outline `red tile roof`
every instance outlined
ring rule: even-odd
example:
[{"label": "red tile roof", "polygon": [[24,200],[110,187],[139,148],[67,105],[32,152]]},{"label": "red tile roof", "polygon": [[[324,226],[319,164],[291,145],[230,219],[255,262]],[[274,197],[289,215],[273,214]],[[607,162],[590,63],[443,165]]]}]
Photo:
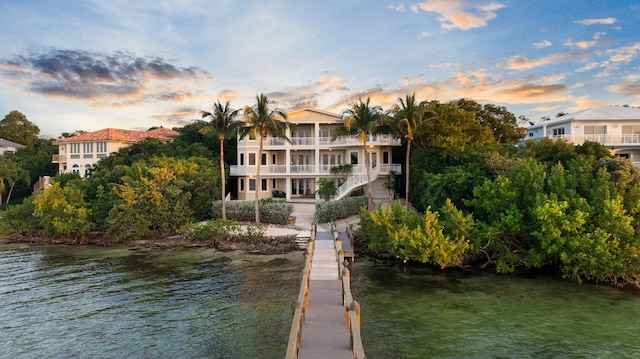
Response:
[{"label": "red tile roof", "polygon": [[77,142],[109,141],[113,141],[129,143],[136,143],[148,138],[155,138],[165,142],[169,142],[180,135],[180,133],[170,129],[162,128],[158,128],[147,131],[138,131],[109,128],[98,130],[98,131],[91,132],[54,141],[54,144]]}]

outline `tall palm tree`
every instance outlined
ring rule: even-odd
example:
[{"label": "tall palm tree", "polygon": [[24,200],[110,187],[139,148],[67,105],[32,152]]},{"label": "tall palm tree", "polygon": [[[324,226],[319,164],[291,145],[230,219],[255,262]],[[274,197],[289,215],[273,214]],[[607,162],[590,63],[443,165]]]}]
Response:
[{"label": "tall palm tree", "polygon": [[261,185],[261,177],[260,172],[261,168],[264,138],[268,136],[283,139],[290,143],[292,142],[287,136],[287,129],[294,130],[296,125],[288,122],[287,117],[283,110],[276,108],[272,108],[274,102],[269,100],[265,94],[260,94],[256,96],[256,103],[252,107],[246,106],[244,110],[245,119],[244,125],[241,129],[241,139],[248,135],[253,137],[260,138],[256,178],[255,195],[255,213],[256,225],[260,225],[259,212],[259,188]]},{"label": "tall palm tree", "polygon": [[428,120],[436,116],[435,112],[427,110],[425,102],[417,103],[415,97],[415,93],[411,95],[406,95],[405,99],[399,98],[397,103],[392,106],[391,115],[396,125],[397,133],[397,137],[404,137],[407,141],[407,147],[405,163],[405,206],[407,210],[409,207],[410,158],[411,146],[415,136],[423,130]]},{"label": "tall palm tree", "polygon": [[240,110],[231,108],[228,100],[223,107],[219,99],[213,106],[213,112],[201,111],[202,119],[210,118],[209,124],[198,131],[204,135],[212,134],[218,138],[220,145],[221,190],[222,194],[222,219],[226,221],[226,179],[224,157],[224,143],[225,139],[236,135],[243,124],[241,121],[237,121],[236,118]]},{"label": "tall palm tree", "polygon": [[363,144],[368,185],[367,189],[368,201],[368,209],[372,211],[373,205],[371,184],[370,159],[367,150],[367,141],[369,136],[380,132],[384,125],[385,114],[380,106],[371,106],[369,97],[364,103],[361,98],[357,103],[350,104],[348,109],[342,113],[343,123],[332,132],[332,141],[341,136],[356,136]]}]

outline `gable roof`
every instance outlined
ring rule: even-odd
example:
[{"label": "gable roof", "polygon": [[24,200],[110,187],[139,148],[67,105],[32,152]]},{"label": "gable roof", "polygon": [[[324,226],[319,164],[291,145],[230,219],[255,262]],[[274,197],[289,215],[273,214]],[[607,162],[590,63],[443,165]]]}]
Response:
[{"label": "gable roof", "polygon": [[579,111],[535,124],[529,127],[529,129],[539,128],[545,125],[551,125],[559,123],[568,122],[575,120],[640,120],[640,109],[638,108],[615,106],[598,106]]},{"label": "gable roof", "polygon": [[54,144],[77,142],[109,141],[113,142],[136,143],[148,138],[155,138],[165,142],[169,142],[180,135],[180,133],[171,129],[159,128],[147,131],[141,131],[127,130],[112,128],[108,128],[92,132],[91,132],[54,141]]},{"label": "gable roof", "polygon": [[296,110],[287,113],[287,115],[294,115],[299,113],[308,112],[313,112],[318,113],[324,115],[340,118],[340,115],[325,111],[313,108],[304,108]]},{"label": "gable roof", "polygon": [[27,147],[26,146],[21,144],[10,141],[0,138],[0,147],[12,147],[18,149]]}]

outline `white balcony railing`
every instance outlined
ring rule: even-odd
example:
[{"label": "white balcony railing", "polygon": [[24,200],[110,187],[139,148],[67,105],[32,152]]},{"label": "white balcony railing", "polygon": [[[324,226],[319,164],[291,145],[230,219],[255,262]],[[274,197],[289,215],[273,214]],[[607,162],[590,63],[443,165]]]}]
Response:
[{"label": "white balcony railing", "polygon": [[[363,144],[360,140],[354,136],[343,136],[336,138],[333,142],[331,137],[296,137],[290,138],[291,143],[284,141],[286,140],[271,137],[265,138],[264,145],[266,147],[291,147],[296,146],[319,147],[317,146],[325,147],[358,146]],[[393,138],[391,135],[382,134],[382,135],[369,136],[367,143],[368,145],[377,146],[396,146],[401,145],[401,140]]]},{"label": "white balcony railing", "polygon": [[553,139],[559,139],[578,145],[582,145],[585,141],[597,142],[607,146],[640,146],[640,134],[619,134],[615,135],[601,134],[569,134],[567,135],[551,135],[546,137]]},{"label": "white balcony railing", "polygon": [[[318,164],[320,165],[291,165],[287,166],[283,165],[265,165],[261,166],[261,175],[269,174],[274,175],[294,175],[298,174],[311,175],[326,176],[330,174],[331,169],[334,165]],[[230,176],[253,176],[257,175],[257,166],[248,166],[230,165]],[[399,176],[402,173],[401,164],[379,164],[373,168],[381,175],[387,175],[392,172]],[[352,174],[365,172],[365,166],[354,166],[352,170]]]}]

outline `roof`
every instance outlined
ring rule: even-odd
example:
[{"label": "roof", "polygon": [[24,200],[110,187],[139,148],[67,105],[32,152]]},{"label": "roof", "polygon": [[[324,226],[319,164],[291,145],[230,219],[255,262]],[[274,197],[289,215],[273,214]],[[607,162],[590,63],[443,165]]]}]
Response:
[{"label": "roof", "polygon": [[21,148],[25,148],[26,146],[21,144],[10,141],[0,138],[0,147],[12,147],[17,149]]},{"label": "roof", "polygon": [[309,111],[310,112],[315,112],[321,114],[338,118],[340,118],[340,115],[325,111],[317,109],[311,108],[304,108],[302,109],[301,109],[293,111],[287,113],[287,115],[291,115],[295,114]]},{"label": "roof", "polygon": [[127,130],[112,128],[108,128],[62,139],[55,141],[54,144],[77,142],[83,142],[106,141],[132,143],[136,143],[148,138],[155,138],[168,143],[181,134],[179,132],[161,127],[147,131],[141,131]]},{"label": "roof", "polygon": [[574,121],[589,120],[640,120],[640,109],[638,108],[617,106],[597,106],[583,110],[538,123],[529,127],[529,130],[547,125],[551,125],[559,123]]}]

